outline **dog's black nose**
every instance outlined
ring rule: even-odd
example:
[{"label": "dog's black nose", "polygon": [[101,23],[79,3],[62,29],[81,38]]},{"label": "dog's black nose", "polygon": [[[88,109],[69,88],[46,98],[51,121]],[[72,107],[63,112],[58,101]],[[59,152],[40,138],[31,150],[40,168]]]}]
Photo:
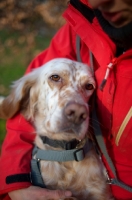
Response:
[{"label": "dog's black nose", "polygon": [[75,124],[79,124],[83,122],[85,119],[86,121],[86,119],[88,115],[88,111],[86,107],[85,106],[75,102],[69,102],[71,103],[67,104],[64,110],[65,116],[67,117],[68,121],[69,121]]}]

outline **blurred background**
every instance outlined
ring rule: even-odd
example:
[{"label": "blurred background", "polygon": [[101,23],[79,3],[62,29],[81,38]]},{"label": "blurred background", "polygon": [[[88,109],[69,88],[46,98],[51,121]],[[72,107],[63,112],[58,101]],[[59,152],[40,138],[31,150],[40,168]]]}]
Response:
[{"label": "blurred background", "polygon": [[[24,74],[25,70],[32,59],[49,45],[51,39],[56,32],[65,22],[63,18],[62,19],[62,14],[67,5],[68,0],[29,0],[31,1],[23,0],[20,1],[16,0],[0,0],[0,95],[4,95],[6,96],[9,92],[10,88],[9,87],[11,83],[19,78]],[[0,148],[6,133],[5,124],[5,120],[0,120]]]}]

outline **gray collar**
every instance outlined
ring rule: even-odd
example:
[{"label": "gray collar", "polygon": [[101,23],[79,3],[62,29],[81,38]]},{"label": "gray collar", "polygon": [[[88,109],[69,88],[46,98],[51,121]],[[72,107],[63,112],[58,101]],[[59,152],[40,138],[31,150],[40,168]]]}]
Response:
[{"label": "gray collar", "polygon": [[83,147],[81,148],[76,148],[69,150],[44,150],[40,149],[37,147],[36,146],[33,152],[33,155],[36,155],[36,160],[40,160],[53,161],[63,162],[70,161],[79,161],[83,160],[86,154],[90,151],[93,146],[93,144],[91,140],[89,139],[87,139]]}]

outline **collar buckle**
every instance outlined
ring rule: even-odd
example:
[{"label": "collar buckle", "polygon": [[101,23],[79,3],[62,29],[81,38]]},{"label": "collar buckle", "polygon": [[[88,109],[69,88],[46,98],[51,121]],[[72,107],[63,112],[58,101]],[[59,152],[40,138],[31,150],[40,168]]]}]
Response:
[{"label": "collar buckle", "polygon": [[85,156],[84,149],[82,147],[81,149],[77,149],[74,153],[75,162],[76,160],[78,162],[83,160]]},{"label": "collar buckle", "polygon": [[74,139],[70,141],[65,143],[65,150],[69,150],[74,149],[76,148],[80,141],[79,141],[75,139]]}]

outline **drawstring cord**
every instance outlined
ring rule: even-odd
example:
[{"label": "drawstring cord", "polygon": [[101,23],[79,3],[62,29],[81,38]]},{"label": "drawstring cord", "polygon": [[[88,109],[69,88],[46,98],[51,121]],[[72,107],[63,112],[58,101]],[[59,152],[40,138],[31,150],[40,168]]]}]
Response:
[{"label": "drawstring cord", "polygon": [[120,64],[118,63],[125,59],[128,58],[126,59],[132,59],[132,50],[128,50],[127,53],[127,58],[125,53],[125,51],[123,54],[117,58],[116,57],[112,59],[112,60],[107,66],[107,67],[106,71],[105,76],[101,84],[100,83],[100,87],[99,87],[102,92],[104,88],[108,78],[111,70],[112,70],[115,65],[117,65],[117,63]]},{"label": "drawstring cord", "polygon": [[102,92],[105,86],[110,73],[110,72],[117,63],[117,58],[113,58],[111,62],[107,65],[107,67],[104,79],[103,80],[100,85],[100,87],[99,87]]}]

